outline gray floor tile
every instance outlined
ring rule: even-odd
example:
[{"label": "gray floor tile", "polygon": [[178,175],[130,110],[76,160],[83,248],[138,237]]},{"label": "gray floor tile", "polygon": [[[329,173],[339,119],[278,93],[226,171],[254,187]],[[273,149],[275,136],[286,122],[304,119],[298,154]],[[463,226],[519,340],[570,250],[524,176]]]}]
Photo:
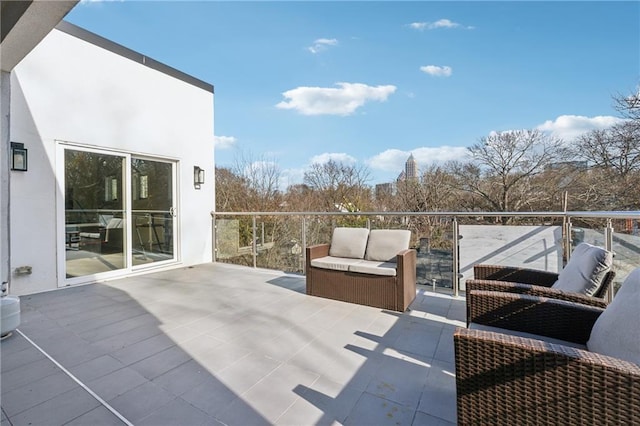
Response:
[{"label": "gray floor tile", "polygon": [[127,367],[126,367],[85,383],[86,385],[102,398],[107,401],[117,397],[147,382],[148,380],[137,372]]},{"label": "gray floor tile", "polygon": [[181,395],[181,398],[210,415],[215,416],[225,409],[238,398],[238,395],[231,390],[214,376],[208,376],[201,383]]},{"label": "gray floor tile", "polygon": [[1,382],[2,393],[8,392],[19,388],[33,382],[49,376],[60,371],[61,370],[47,358],[42,358],[42,359],[2,373]]},{"label": "gray floor tile", "polygon": [[[47,358],[43,354],[33,347],[30,346],[15,352],[10,355],[2,353],[1,370],[3,374],[12,370],[19,368],[37,361],[41,361]],[[17,337],[16,335],[9,338]]]},{"label": "gray floor tile", "polygon": [[[194,424],[273,424],[284,425],[329,424],[450,424],[456,421],[452,332],[464,320],[465,300],[422,291],[408,313],[397,313],[304,295],[304,277],[231,265],[207,264],[191,268],[184,268],[24,297],[22,330],[135,424],[175,424],[174,420],[192,418]],[[71,379],[48,367],[47,359],[18,334],[0,344],[2,360],[2,409],[10,416],[2,419],[2,426],[9,426],[11,421],[39,421],[39,408],[70,403],[63,395],[82,395]],[[69,421],[71,425],[113,425],[121,423],[114,414],[90,401],[85,412],[81,396],[62,418],[52,417],[53,426]]]},{"label": "gray floor tile", "polygon": [[237,399],[225,410],[216,416],[223,424],[227,425],[250,426],[268,426],[273,423],[265,418],[263,414],[241,399]]},{"label": "gray floor tile", "polygon": [[411,425],[415,412],[414,410],[388,400],[372,395],[368,393],[364,393],[358,401],[354,408],[345,421],[345,425],[374,425],[378,426],[391,425],[396,426]]},{"label": "gray floor tile", "polygon": [[431,369],[418,407],[418,411],[443,419],[450,422],[456,422],[456,398],[455,375],[455,365],[438,361],[434,361]]},{"label": "gray floor tile", "polygon": [[142,360],[130,366],[133,370],[137,371],[146,378],[151,380],[191,360],[190,356],[177,346],[173,346],[165,350]]},{"label": "gray floor tile", "polygon": [[159,333],[147,339],[129,345],[122,349],[117,350],[111,353],[111,355],[125,365],[133,364],[163,351],[175,345],[174,342],[168,337],[162,333]]},{"label": "gray floor tile", "polygon": [[146,382],[140,386],[129,391],[109,401],[109,404],[126,418],[134,424],[149,415],[172,402],[176,397],[158,386],[150,382]]},{"label": "gray floor tile", "polygon": [[221,382],[238,395],[240,395],[248,390],[282,364],[278,361],[258,354],[250,354],[219,372],[216,376]]},{"label": "gray floor tile", "polygon": [[94,346],[106,352],[116,352],[129,346],[143,341],[160,334],[161,332],[157,325],[145,325],[122,333],[106,339],[94,342]]},{"label": "gray floor tile", "polygon": [[136,422],[136,426],[174,426],[178,425],[193,426],[200,426],[217,424],[223,426],[223,424],[218,422],[201,410],[181,399],[177,398],[167,404],[151,414]]},{"label": "gray floor tile", "polygon": [[367,392],[410,408],[415,409],[418,404],[429,373],[429,366],[418,362],[413,362],[408,359],[404,359],[388,356],[381,362],[380,367],[367,388]]},{"label": "gray floor tile", "polygon": [[80,380],[84,382],[88,382],[121,369],[125,367],[125,365],[108,354],[69,368],[69,371]]},{"label": "gray floor tile", "polygon": [[[315,373],[309,372],[298,367],[284,364],[280,366],[242,395],[242,401],[250,401],[252,407],[256,409],[264,418],[273,424],[299,397],[294,390],[299,386],[309,387],[320,377]],[[228,410],[234,410],[233,404]],[[224,413],[221,418],[225,418]]]},{"label": "gray floor tile", "polygon": [[83,389],[77,386],[75,389],[65,393],[60,394],[50,399],[11,418],[11,421],[14,426],[23,425],[38,425],[47,426],[64,424],[100,406],[99,402]]},{"label": "gray floor tile", "polygon": [[277,419],[276,424],[283,425],[299,425],[308,424],[321,425],[342,424],[362,395],[363,391],[347,386],[342,385],[321,377],[310,386],[297,385],[293,390],[299,397],[291,407]]},{"label": "gray floor tile", "polygon": [[31,347],[27,340],[25,339],[16,332],[13,332],[10,336],[1,341],[0,342],[0,354],[5,357],[15,353]]},{"label": "gray floor tile", "polygon": [[126,424],[102,405],[80,416],[65,424],[64,426],[123,426]]},{"label": "gray floor tile", "polygon": [[212,377],[210,372],[196,361],[191,360],[153,379],[152,382],[158,385],[177,396],[179,396],[203,383],[208,378]]},{"label": "gray floor tile", "polygon": [[429,415],[422,412],[418,411],[415,415],[412,426],[454,426],[457,424],[454,422],[452,422]]},{"label": "gray floor tile", "polygon": [[23,412],[70,390],[78,386],[75,382],[62,372],[57,372],[53,374],[14,390],[10,390],[2,395],[2,406],[6,413],[10,418],[15,415]]}]

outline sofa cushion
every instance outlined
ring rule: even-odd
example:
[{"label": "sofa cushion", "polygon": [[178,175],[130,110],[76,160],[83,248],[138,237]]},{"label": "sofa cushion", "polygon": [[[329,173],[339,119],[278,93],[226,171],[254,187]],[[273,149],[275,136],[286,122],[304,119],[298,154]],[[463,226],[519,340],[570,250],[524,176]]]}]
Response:
[{"label": "sofa cushion", "polygon": [[585,294],[592,297],[597,291],[602,283],[604,276],[611,268],[613,261],[613,253],[602,248],[585,243],[580,243],[574,250],[569,261],[560,273],[557,280],[552,287],[566,292],[571,292]]},{"label": "sofa cushion", "polygon": [[329,253],[329,255],[334,257],[355,258],[361,259],[364,257],[369,231],[367,228],[354,228],[336,227],[333,232]]},{"label": "sofa cushion", "polygon": [[392,262],[385,262],[373,261],[361,260],[349,266],[349,272],[367,274],[385,276],[396,276],[396,263]]},{"label": "sofa cushion", "polygon": [[640,308],[640,268],[636,268],[626,279],[616,294],[613,300],[595,322],[591,332],[590,338],[586,344],[589,351],[625,360],[640,365],[640,326]]},{"label": "sofa cushion", "polygon": [[361,260],[359,259],[337,257],[327,256],[325,257],[317,258],[311,260],[311,266],[319,268],[326,269],[341,271],[348,271],[350,266],[355,264]]},{"label": "sofa cushion", "polygon": [[398,253],[409,248],[411,233],[409,230],[392,230],[387,229],[383,230],[371,230],[369,234],[369,238],[366,249],[365,260],[387,262],[396,262],[396,257]]}]

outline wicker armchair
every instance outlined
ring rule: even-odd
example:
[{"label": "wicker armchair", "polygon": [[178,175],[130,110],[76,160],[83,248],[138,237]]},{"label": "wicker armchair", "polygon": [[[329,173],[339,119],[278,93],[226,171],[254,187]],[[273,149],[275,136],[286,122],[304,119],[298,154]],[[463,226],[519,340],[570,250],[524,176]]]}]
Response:
[{"label": "wicker armchair", "polygon": [[640,424],[640,367],[635,364],[583,350],[505,334],[460,328],[454,333],[458,424],[524,425],[535,424],[577,425]]},{"label": "wicker armchair", "polygon": [[466,295],[472,298],[470,321],[498,331],[458,328],[454,334],[458,423],[503,425],[524,424],[640,424],[640,333],[636,330],[640,315],[637,307],[640,300],[640,269],[636,269],[627,279],[613,302],[605,309],[567,301],[521,294],[473,290]]},{"label": "wicker armchair", "polygon": [[[496,265],[486,265],[482,264],[474,266],[474,278],[466,281],[466,293],[476,290],[498,291],[515,293],[559,299],[604,308],[608,302],[604,298],[610,290],[616,273],[610,269],[613,257],[612,253],[596,247],[583,244],[583,248],[599,251],[605,256],[605,264],[596,264],[594,274],[600,277],[597,286],[589,296],[582,292],[566,291],[559,288],[552,288],[562,274],[540,270]],[[576,268],[571,269],[570,265],[566,264],[569,269],[565,274],[574,272]],[[470,309],[470,301],[467,297],[467,314]],[[579,259],[572,257],[574,263],[579,262]],[[583,253],[577,246],[578,255]]]}]

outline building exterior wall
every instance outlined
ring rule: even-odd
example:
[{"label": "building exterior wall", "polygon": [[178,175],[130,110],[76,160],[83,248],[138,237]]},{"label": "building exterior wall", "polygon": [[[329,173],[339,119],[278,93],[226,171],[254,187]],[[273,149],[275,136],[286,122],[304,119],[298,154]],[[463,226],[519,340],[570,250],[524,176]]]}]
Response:
[{"label": "building exterior wall", "polygon": [[[57,144],[65,142],[131,154],[177,160],[178,217],[180,266],[211,262],[211,212],[214,208],[213,92],[152,68],[57,29],[52,32],[17,65],[11,74],[11,141],[23,143],[29,154],[27,172],[13,172],[11,182],[11,270],[21,266],[32,266],[32,274],[11,276],[11,290],[12,294],[24,294],[58,288],[58,256],[66,256],[57,249],[60,236],[60,203],[64,190],[55,175],[63,160],[57,157]],[[208,180],[197,190],[193,184],[193,168],[195,164],[206,170]]]}]

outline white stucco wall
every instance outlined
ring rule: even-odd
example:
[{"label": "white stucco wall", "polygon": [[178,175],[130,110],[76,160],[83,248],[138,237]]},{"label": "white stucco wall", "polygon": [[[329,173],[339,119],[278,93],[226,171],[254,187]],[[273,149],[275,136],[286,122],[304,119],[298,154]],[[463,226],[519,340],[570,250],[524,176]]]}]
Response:
[{"label": "white stucco wall", "polygon": [[[27,265],[33,267],[31,275],[12,276],[12,294],[24,294],[57,288],[57,254],[57,239],[61,230],[57,228],[56,203],[62,189],[56,179],[56,168],[62,159],[56,157],[56,141],[63,141],[135,154],[178,160],[178,214],[180,238],[178,248],[183,266],[211,261],[211,212],[214,208],[213,93],[58,30],[53,30],[11,73],[11,141],[24,143],[29,153],[29,170],[25,173],[13,172],[11,182],[11,268]],[[197,191],[193,185],[193,168],[195,164],[206,170],[206,183]]]}]

